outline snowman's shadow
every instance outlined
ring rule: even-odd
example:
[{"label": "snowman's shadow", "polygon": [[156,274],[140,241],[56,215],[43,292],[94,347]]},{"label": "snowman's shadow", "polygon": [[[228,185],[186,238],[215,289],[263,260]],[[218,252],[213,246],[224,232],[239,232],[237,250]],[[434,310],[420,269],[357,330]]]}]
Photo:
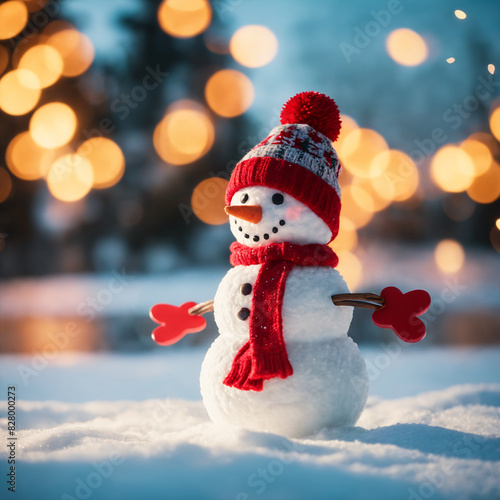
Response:
[{"label": "snowman's shadow", "polygon": [[407,423],[379,427],[374,429],[365,429],[361,427],[347,427],[331,429],[323,429],[318,435],[303,439],[295,440],[272,434],[247,431],[244,440],[249,443],[269,449],[310,454],[319,456],[332,454],[342,447],[342,443],[357,442],[369,445],[390,445],[404,449],[417,451],[427,455],[430,454],[461,459],[500,460],[500,438],[479,435],[426,424]]},{"label": "snowman's shadow", "polygon": [[431,454],[449,457],[468,459],[495,460],[500,460],[500,438],[484,436],[426,424],[407,423],[380,427],[373,429],[365,429],[358,427],[330,430],[325,429],[322,433],[322,437],[345,442],[352,442],[356,441],[367,444],[373,444],[392,445],[400,448],[418,451],[425,454]]}]

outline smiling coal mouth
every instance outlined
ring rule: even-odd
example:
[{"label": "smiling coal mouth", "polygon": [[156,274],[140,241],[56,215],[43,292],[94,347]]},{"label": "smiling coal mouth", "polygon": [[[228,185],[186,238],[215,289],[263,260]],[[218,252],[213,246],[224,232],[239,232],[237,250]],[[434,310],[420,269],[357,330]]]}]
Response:
[{"label": "smiling coal mouth", "polygon": [[[255,242],[256,242],[260,241],[261,236],[257,234],[256,234],[252,236],[248,233],[244,233],[244,237],[247,239],[251,239]],[[278,226],[284,226],[287,222],[283,219],[281,219],[278,224],[277,226],[273,226],[271,230],[272,233],[276,234],[279,230]],[[264,240],[268,240],[270,238],[270,234],[265,232],[262,236]],[[237,229],[241,232],[243,232],[243,228],[240,224]],[[235,219],[234,222],[235,224],[239,224],[239,221]]]}]

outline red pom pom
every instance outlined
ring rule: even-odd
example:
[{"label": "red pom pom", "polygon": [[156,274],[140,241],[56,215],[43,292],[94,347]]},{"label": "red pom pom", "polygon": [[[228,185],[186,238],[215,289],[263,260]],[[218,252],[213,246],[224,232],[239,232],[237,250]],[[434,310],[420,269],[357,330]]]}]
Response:
[{"label": "red pom pom", "polygon": [[283,107],[280,117],[281,124],[306,124],[328,137],[333,142],[337,139],[341,128],[341,123],[339,110],[334,100],[324,94],[316,92],[310,91],[300,93],[289,99]]}]

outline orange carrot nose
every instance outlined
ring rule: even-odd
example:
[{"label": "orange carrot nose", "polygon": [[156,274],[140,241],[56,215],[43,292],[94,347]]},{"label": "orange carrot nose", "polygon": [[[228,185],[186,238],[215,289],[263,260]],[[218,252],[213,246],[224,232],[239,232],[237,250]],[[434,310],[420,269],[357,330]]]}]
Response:
[{"label": "orange carrot nose", "polygon": [[262,218],[262,207],[258,205],[237,205],[235,206],[226,206],[225,211],[228,215],[232,215],[238,218],[254,223],[258,223]]}]

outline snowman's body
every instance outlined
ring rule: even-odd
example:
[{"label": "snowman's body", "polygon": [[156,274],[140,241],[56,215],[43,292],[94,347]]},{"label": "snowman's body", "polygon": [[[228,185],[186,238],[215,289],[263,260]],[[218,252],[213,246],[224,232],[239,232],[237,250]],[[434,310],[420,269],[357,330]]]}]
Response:
[{"label": "snowman's body", "polygon": [[[331,295],[350,291],[338,271],[330,267],[294,267],[287,278],[282,307],[283,337],[294,374],[284,379],[277,377],[265,381],[262,391],[243,390],[225,385],[223,381],[229,372],[235,356],[249,338],[249,321],[238,314],[243,309],[252,310],[252,291],[261,265],[235,266],[228,272],[220,284],[214,302],[215,317],[220,334],[208,351],[201,369],[201,390],[205,406],[213,421],[257,431],[266,431],[293,437],[313,434],[325,427],[332,427],[355,424],[365,404],[368,391],[368,379],[365,364],[357,346],[347,334],[352,317],[352,307],[336,306],[331,302]],[[291,238],[293,232],[302,226],[301,237],[294,236],[294,242],[302,243],[330,241],[322,221],[288,195],[281,207],[274,207],[265,201],[276,191],[265,187],[253,187],[245,190],[252,203],[258,203],[263,210],[262,221],[253,225],[236,218],[231,218],[231,228],[237,240],[255,247],[257,242],[246,235],[253,229],[254,235],[270,234],[270,242]],[[275,227],[276,220],[285,220],[288,236],[276,234],[266,228]]]}]

